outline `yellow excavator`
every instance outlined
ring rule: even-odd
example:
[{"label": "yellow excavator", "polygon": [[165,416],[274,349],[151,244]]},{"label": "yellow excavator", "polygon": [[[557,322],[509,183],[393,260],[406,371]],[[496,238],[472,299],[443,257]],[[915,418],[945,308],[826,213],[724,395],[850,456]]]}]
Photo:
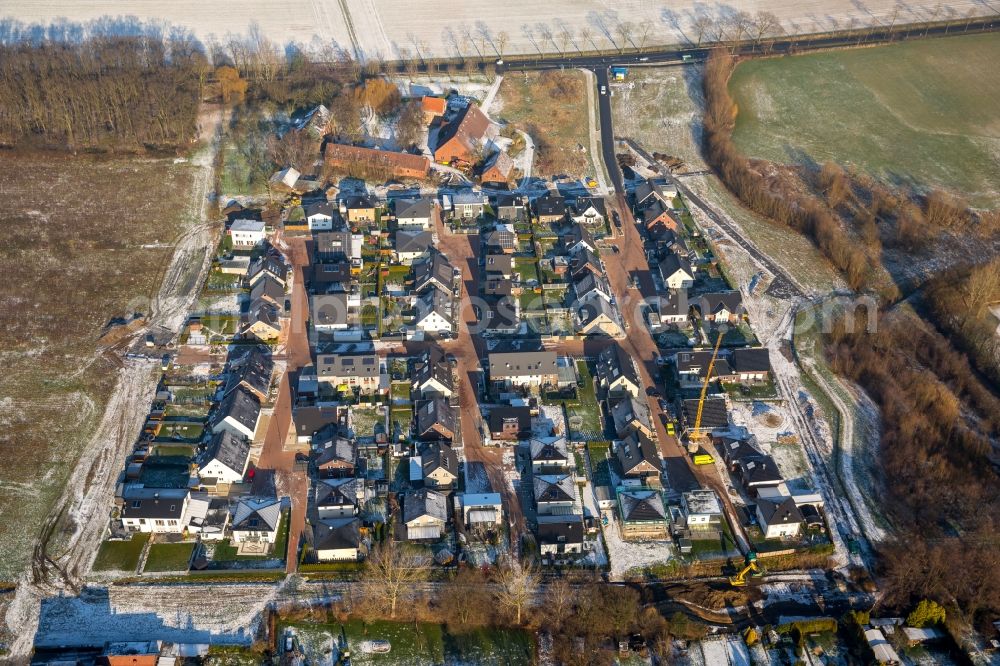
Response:
[{"label": "yellow excavator", "polygon": [[751,550],[746,554],[744,567],[735,575],[729,577],[730,584],[735,587],[742,587],[747,585],[748,577],[758,578],[764,576],[764,569],[758,562],[756,551]]}]

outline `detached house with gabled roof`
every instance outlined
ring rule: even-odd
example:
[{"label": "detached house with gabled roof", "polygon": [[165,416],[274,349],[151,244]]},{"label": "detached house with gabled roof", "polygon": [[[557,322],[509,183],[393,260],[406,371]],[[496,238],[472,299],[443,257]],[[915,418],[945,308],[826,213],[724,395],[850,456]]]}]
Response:
[{"label": "detached house with gabled roof", "polygon": [[614,446],[614,452],[619,462],[625,478],[638,480],[642,485],[652,487],[659,487],[661,483],[662,462],[659,451],[654,441],[640,431],[628,435]]},{"label": "detached house with gabled roof", "polygon": [[241,337],[258,340],[264,342],[272,341],[278,339],[281,334],[281,312],[278,305],[266,299],[258,299],[251,302],[246,313],[242,319],[240,331]]},{"label": "detached house with gabled roof", "polygon": [[270,276],[266,276],[254,283],[250,290],[250,296],[251,302],[265,301],[282,308],[285,295],[285,288],[283,283],[276,279]]},{"label": "detached house with gabled roof", "polygon": [[549,224],[561,222],[566,218],[567,209],[567,205],[564,197],[556,191],[550,191],[534,201],[534,212],[536,220],[541,224]]},{"label": "detached house with gabled roof", "polygon": [[428,256],[433,246],[433,235],[430,231],[414,228],[398,229],[395,235],[395,252],[396,260],[401,264],[409,266],[424,257]]},{"label": "detached house with gabled roof", "polygon": [[227,430],[223,430],[214,434],[210,440],[206,451],[199,466],[199,475],[202,485],[218,486],[220,484],[234,484],[242,482],[248,467],[251,447],[250,441]]},{"label": "detached house with gabled roof", "polygon": [[609,301],[602,298],[592,298],[580,304],[574,311],[573,321],[578,334],[584,336],[604,336],[616,338],[624,338],[624,331],[619,323],[617,316]]},{"label": "detached house with gabled roof", "polygon": [[425,351],[418,361],[413,364],[412,393],[424,399],[439,397],[450,398],[454,392],[453,367],[439,347],[433,346]]},{"label": "detached house with gabled roof", "polygon": [[454,162],[470,163],[474,161],[475,153],[482,148],[498,134],[496,128],[476,104],[470,103],[449,122],[440,128],[434,153],[434,160],[445,165]]},{"label": "detached house with gabled roof", "polygon": [[743,458],[736,462],[737,473],[743,485],[749,492],[754,493],[762,489],[779,487],[784,481],[773,458],[769,456],[761,456],[754,458]]},{"label": "detached house with gabled roof", "polygon": [[766,539],[785,538],[797,537],[801,532],[804,519],[793,498],[788,496],[771,499],[758,498],[756,506],[756,512],[759,523]]},{"label": "detached house with gabled roof", "polygon": [[611,410],[616,432],[621,439],[632,433],[641,433],[650,438],[655,437],[655,431],[648,406],[630,395],[611,402]]},{"label": "detached house with gabled roof", "polygon": [[329,231],[333,229],[335,221],[338,223],[342,222],[339,210],[335,203],[324,201],[317,201],[304,206],[304,213],[308,224],[308,228],[310,232],[323,231]]},{"label": "detached house with gabled roof", "polygon": [[659,182],[655,178],[650,178],[635,187],[634,196],[636,208],[643,208],[655,200],[659,201],[664,204],[671,205],[673,199],[677,197],[678,193],[676,186],[672,184],[667,185]]},{"label": "detached house with gabled roof", "polygon": [[452,303],[452,292],[446,292],[436,287],[431,287],[425,291],[417,298],[414,325],[417,330],[445,337],[451,337],[455,332],[455,326]]},{"label": "detached house with gabled roof", "polygon": [[351,561],[359,561],[367,554],[367,548],[362,538],[360,529],[361,521],[355,518],[348,518],[321,522],[312,526],[312,546],[318,562]]},{"label": "detached house with gabled roof", "polygon": [[432,223],[433,204],[432,200],[426,197],[419,197],[415,198],[402,198],[394,200],[394,206],[397,228],[419,229],[426,230],[430,228]]},{"label": "detached house with gabled roof", "polygon": [[488,418],[491,438],[496,440],[515,441],[529,436],[531,432],[531,409],[526,406],[500,406],[491,408]]},{"label": "detached house with gabled roof", "polygon": [[336,478],[316,480],[313,490],[313,506],[319,519],[324,520],[348,518],[356,516],[368,496],[363,479],[353,478]]},{"label": "detached house with gabled roof", "polygon": [[641,210],[639,216],[643,225],[647,230],[660,229],[668,229],[674,231],[678,231],[682,226],[669,207],[660,201],[655,200]]},{"label": "detached house with gabled roof", "polygon": [[760,348],[745,348],[733,350],[731,364],[740,382],[750,383],[766,382],[771,376],[771,365],[769,357],[769,350],[765,347]]},{"label": "detached house with gabled roof", "polygon": [[740,292],[736,291],[718,292],[703,294],[692,302],[693,307],[705,321],[716,322],[735,322],[741,319],[745,312]]},{"label": "detached house with gabled roof", "polygon": [[431,441],[438,440],[453,441],[457,427],[457,416],[454,409],[444,398],[435,397],[430,399],[417,401],[414,408],[414,416],[416,424],[416,432],[418,439]]},{"label": "detached house with gabled roof", "polygon": [[245,388],[237,387],[224,396],[213,414],[211,422],[211,429],[213,433],[228,431],[237,436],[252,440],[255,436],[260,414],[260,404],[256,397]]},{"label": "detached house with gabled roof", "polygon": [[579,197],[574,202],[570,210],[570,215],[572,220],[579,225],[586,225],[594,227],[603,227],[607,216],[605,199],[599,197]]},{"label": "detached house with gabled roof", "polygon": [[354,441],[339,435],[334,435],[313,445],[317,452],[313,463],[318,474],[323,478],[353,478],[357,468],[357,449]]},{"label": "detached house with gabled roof", "polygon": [[689,288],[693,286],[694,282],[695,269],[687,258],[670,252],[658,265],[657,269],[665,288],[673,290]]},{"label": "detached house with gabled roof", "polygon": [[423,540],[437,540],[441,537],[448,521],[447,499],[444,495],[432,489],[425,488],[404,494],[403,502],[403,522],[406,528],[407,539],[412,541]]},{"label": "detached house with gabled roof", "polygon": [[125,487],[121,497],[123,503],[120,516],[124,528],[130,531],[164,533],[182,533],[187,526],[187,520],[190,491],[186,489],[149,488],[138,485]]},{"label": "detached house with gabled roof", "polygon": [[599,386],[610,396],[630,395],[634,397],[639,397],[641,390],[641,382],[633,360],[618,344],[611,344],[599,353],[596,366],[596,373]]},{"label": "detached house with gabled roof", "polygon": [[457,456],[449,443],[439,441],[425,444],[419,449],[419,456],[421,461],[422,475],[425,487],[437,489],[449,489],[453,488],[458,479],[458,468],[459,464]]},{"label": "detached house with gabled roof", "polygon": [[290,271],[288,266],[280,255],[275,251],[270,251],[263,254],[250,264],[247,271],[247,282],[251,287],[266,276],[278,281],[282,286],[286,286]]},{"label": "detached house with gabled roof", "polygon": [[506,152],[501,150],[496,152],[486,161],[481,170],[480,177],[480,181],[484,184],[505,185],[509,182],[513,172],[514,166],[514,161]]},{"label": "detached house with gabled roof", "polygon": [[455,293],[460,276],[460,272],[455,268],[444,254],[432,248],[427,259],[413,263],[414,281],[413,291],[419,294],[435,287],[449,293]]}]

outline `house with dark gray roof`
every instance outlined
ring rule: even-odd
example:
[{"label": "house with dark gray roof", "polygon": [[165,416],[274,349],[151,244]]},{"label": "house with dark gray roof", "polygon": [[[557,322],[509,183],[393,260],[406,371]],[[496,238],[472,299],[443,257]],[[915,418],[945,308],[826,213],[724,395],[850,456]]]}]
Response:
[{"label": "house with dark gray roof", "polygon": [[360,352],[362,353],[322,354],[316,354],[316,364],[317,380],[331,390],[343,393],[357,389],[360,393],[368,395],[378,392],[381,387],[381,365],[377,354],[373,352]]},{"label": "house with dark gray roof", "polygon": [[694,283],[695,270],[690,261],[685,256],[681,256],[674,253],[669,253],[660,261],[657,267],[660,277],[664,285],[668,289],[679,289],[692,287]]},{"label": "house with dark gray roof", "polygon": [[243,387],[252,393],[262,402],[267,400],[274,367],[274,363],[269,352],[255,345],[239,357],[229,359],[224,395],[239,387]]},{"label": "house with dark gray roof", "polygon": [[426,350],[419,359],[413,363],[412,392],[417,396],[427,399],[437,396],[447,398],[451,397],[454,392],[453,368],[442,350],[435,345]]},{"label": "house with dark gray roof", "polygon": [[425,487],[440,489],[449,489],[453,488],[458,478],[459,464],[457,456],[449,443],[439,441],[427,443],[420,447],[419,452],[421,463],[423,480]]},{"label": "house with dark gray roof", "polygon": [[213,433],[228,431],[239,437],[243,437],[252,440],[255,436],[260,414],[260,404],[257,398],[245,388],[237,387],[226,395],[216,408],[211,419],[211,429]]},{"label": "house with dark gray roof", "polygon": [[395,239],[395,253],[397,261],[404,265],[410,265],[419,259],[428,255],[433,245],[433,235],[431,231],[409,228],[396,230]]},{"label": "house with dark gray roof", "polygon": [[[681,351],[676,354],[674,363],[679,384],[683,388],[702,388],[713,354],[713,350],[694,350],[692,351]],[[718,379],[723,382],[731,382],[737,379],[727,359],[720,354],[716,356],[715,362],[712,366],[712,380]]]},{"label": "house with dark gray roof", "polygon": [[759,523],[766,539],[785,538],[797,537],[801,531],[804,520],[803,516],[792,497],[780,497],[778,498],[758,498],[756,506],[756,512]]},{"label": "house with dark gray roof", "polygon": [[261,279],[268,276],[280,282],[283,286],[287,284],[290,269],[283,259],[276,251],[264,253],[254,261],[250,263],[247,273],[247,283],[251,286],[255,285]]},{"label": "house with dark gray roof", "polygon": [[509,222],[516,222],[527,221],[529,204],[526,196],[520,194],[503,192],[496,195],[494,204],[497,218]]},{"label": "house with dark gray roof", "polygon": [[565,559],[569,556],[576,557],[582,554],[584,535],[582,520],[579,515],[546,515],[538,516],[536,534],[542,559],[550,558],[554,560],[560,560]]},{"label": "house with dark gray roof", "polygon": [[247,312],[242,318],[240,333],[243,338],[254,339],[262,341],[271,341],[277,339],[281,333],[281,311],[278,305],[266,299],[258,299],[250,302]]},{"label": "house with dark gray roof", "polygon": [[413,291],[419,294],[423,293],[432,288],[436,287],[448,293],[454,293],[460,274],[444,254],[439,251],[432,249],[428,258],[413,264],[414,282]]},{"label": "house with dark gray roof", "polygon": [[532,484],[537,513],[541,515],[568,515],[576,513],[577,507],[576,502],[577,498],[574,478],[573,474],[564,473],[560,474],[532,474]]},{"label": "house with dark gray roof", "polygon": [[313,464],[318,474],[324,478],[354,478],[357,467],[357,448],[354,441],[338,434],[332,434],[314,445],[315,454]]},{"label": "house with dark gray roof", "polygon": [[604,348],[598,355],[596,367],[596,373],[599,386],[609,395],[616,396],[628,394],[638,398],[641,392],[641,382],[632,357],[619,345],[615,343]]},{"label": "house with dark gray roof", "polygon": [[433,203],[431,199],[426,197],[419,197],[415,198],[401,198],[394,201],[395,216],[398,228],[412,228],[425,230],[430,228],[433,209]]},{"label": "house with dark gray roof", "polygon": [[345,561],[359,561],[367,554],[367,548],[362,538],[360,529],[361,521],[355,517],[335,520],[317,522],[312,527],[312,548],[318,562]]},{"label": "house with dark gray roof", "polygon": [[431,287],[418,296],[415,305],[416,312],[414,318],[414,325],[417,330],[438,335],[439,336],[448,337],[455,332],[455,324],[453,312],[453,300],[451,291],[445,291],[436,287]]},{"label": "house with dark gray roof", "polygon": [[488,372],[490,381],[504,388],[524,387],[558,386],[558,373],[557,354],[552,351],[537,351],[535,352],[493,352],[488,355]]},{"label": "house with dark gray roof", "polygon": [[120,517],[124,528],[129,531],[165,533],[181,533],[187,526],[187,521],[190,492],[187,488],[181,489],[153,488],[140,485],[127,485],[122,492],[122,505]]},{"label": "house with dark gray roof", "polygon": [[313,508],[317,517],[321,520],[349,518],[358,514],[361,506],[369,497],[369,492],[365,487],[364,479],[355,478],[335,478],[333,479],[321,479],[316,481],[313,488]]},{"label": "house with dark gray roof", "polygon": [[648,405],[638,399],[630,395],[610,401],[612,418],[619,438],[624,438],[631,433],[641,433],[651,438],[655,436],[655,430]]},{"label": "house with dark gray roof", "polygon": [[558,192],[550,191],[534,201],[534,214],[539,223],[544,224],[549,224],[562,221],[566,218],[567,208],[566,200]]},{"label": "house with dark gray roof", "polygon": [[501,406],[491,408],[488,418],[491,438],[496,440],[515,441],[527,437],[531,432],[531,411],[529,407],[523,406]]},{"label": "house with dark gray roof", "polygon": [[285,296],[285,288],[283,283],[269,275],[265,275],[263,278],[254,283],[250,290],[250,297],[251,301],[263,300],[271,303],[279,307],[283,307]]},{"label": "house with dark gray roof", "polygon": [[549,437],[532,438],[529,445],[529,451],[533,474],[545,474],[566,473],[576,465],[569,451],[566,438],[562,436],[551,436]]},{"label": "house with dark gray roof", "polygon": [[274,544],[277,539],[282,510],[282,501],[276,497],[248,497],[240,500],[234,510],[231,524],[232,542],[237,543],[250,542]]},{"label": "house with dark gray roof", "polygon": [[445,399],[437,397],[426,400],[415,401],[414,412],[417,437],[422,440],[454,440],[458,418],[455,410]]},{"label": "house with dark gray roof", "polygon": [[662,462],[659,450],[654,441],[641,432],[630,434],[616,444],[614,452],[626,479],[636,479],[646,486],[659,487],[661,483]]},{"label": "house with dark gray roof", "polygon": [[761,456],[756,458],[744,458],[736,462],[737,473],[742,483],[747,490],[753,493],[760,489],[778,487],[783,483],[783,479],[772,456]]},{"label": "house with dark gray roof", "polygon": [[424,488],[406,493],[403,498],[403,522],[406,528],[407,540],[436,540],[440,538],[448,521],[448,513],[446,496],[432,489]]},{"label": "house with dark gray roof", "polygon": [[697,310],[704,321],[721,322],[735,322],[742,318],[745,312],[740,292],[735,291],[717,292],[704,294],[692,300],[692,307]]},{"label": "house with dark gray roof", "polygon": [[214,434],[210,440],[207,448],[199,466],[199,475],[202,485],[234,484],[242,482],[248,467],[251,445],[249,440],[228,430],[223,430]]},{"label": "house with dark gray roof", "polygon": [[604,226],[607,215],[606,203],[603,197],[578,197],[571,206],[570,213],[572,220],[578,224],[585,224],[589,226]]},{"label": "house with dark gray roof", "polygon": [[304,213],[308,225],[309,231],[328,231],[343,223],[339,210],[335,203],[320,200],[308,204],[304,206]]},{"label": "house with dark gray roof", "polygon": [[653,539],[666,538],[668,534],[668,526],[666,518],[666,509],[660,491],[652,488],[629,488],[621,487],[616,490],[621,518],[622,534],[624,538],[638,538]]},{"label": "house with dark gray roof", "polygon": [[[726,428],[729,424],[729,415],[727,405],[724,397],[711,396],[705,398],[701,422],[696,432],[708,433],[717,428]],[[695,424],[698,408],[699,399],[688,399],[683,401],[682,408],[682,415],[686,432],[695,432]]]},{"label": "house with dark gray roof", "polygon": [[769,350],[765,347],[760,348],[743,348],[734,350],[731,357],[731,364],[740,382],[747,383],[766,382],[771,376],[771,365],[769,355]]}]

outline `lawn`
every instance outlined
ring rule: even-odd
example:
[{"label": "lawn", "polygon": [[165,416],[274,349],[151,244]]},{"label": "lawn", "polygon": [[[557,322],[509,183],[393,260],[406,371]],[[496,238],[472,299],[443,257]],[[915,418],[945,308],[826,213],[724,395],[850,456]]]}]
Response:
[{"label": "lawn", "polygon": [[135,533],[129,541],[103,541],[99,549],[93,567],[93,571],[134,571],[138,565],[143,549],[150,538],[150,533]]},{"label": "lawn", "polygon": [[1000,202],[1000,164],[996,153],[1000,132],[1000,106],[992,102],[1000,92],[1000,41],[993,35],[971,35],[929,40],[918,40],[875,48],[811,54],[787,58],[745,61],[736,68],[730,87],[740,108],[734,137],[739,147],[749,155],[787,163],[836,161],[856,165],[892,183],[952,188],[967,195],[974,205],[991,206]]},{"label": "lawn", "polygon": [[538,267],[538,260],[533,257],[515,257],[514,262],[514,271],[519,274],[523,284],[532,280],[539,282]]},{"label": "lawn", "polygon": [[[425,623],[408,623],[351,619],[343,623],[292,623],[302,644],[308,661],[319,663],[324,656],[323,652],[331,643],[332,638],[339,635],[342,627],[351,650],[351,662],[357,666],[392,666],[434,664],[478,664],[498,666],[526,666],[533,663],[534,646],[530,633],[521,630],[486,628],[452,629],[444,625]],[[372,654],[357,648],[363,640],[389,640],[392,649],[386,654]],[[278,631],[285,631],[282,625]]]},{"label": "lawn", "polygon": [[610,447],[607,443],[601,442],[588,442],[587,447],[592,469],[592,481],[595,486],[610,486],[612,482],[609,465],[610,465],[609,455]]},{"label": "lawn", "polygon": [[397,441],[409,438],[411,421],[413,416],[412,407],[393,407],[390,412],[390,436],[393,441]]},{"label": "lawn", "polygon": [[[594,173],[594,167],[588,154],[590,150],[587,93],[587,80],[583,72],[568,70],[560,73],[569,82],[563,88],[566,92],[555,95],[545,81],[552,81],[552,75],[533,72],[505,76],[498,92],[499,111],[491,114],[512,124],[531,135],[536,145],[533,175],[544,177],[560,174],[567,174],[578,177]],[[583,145],[584,151],[578,149]]]},{"label": "lawn", "polygon": [[[18,452],[8,458],[0,473],[0,541],[6,548],[0,567],[0,580],[15,580],[28,564],[37,531],[57,499],[102,416],[118,376],[118,367],[99,356],[96,342],[110,319],[152,310],[151,297],[157,292],[165,269],[173,254],[172,241],[189,225],[189,196],[196,168],[189,164],[174,164],[171,159],[87,157],[48,153],[5,155],[0,164],[4,203],[0,215],[0,273],[6,278],[0,303],[4,305],[6,342],[0,363],[0,449]],[[73,531],[55,529],[56,540]],[[45,483],[29,482],[44,477]]]},{"label": "lawn", "polygon": [[195,541],[182,543],[155,543],[151,545],[144,568],[144,572],[170,572],[185,571],[189,568],[190,559],[196,545]]},{"label": "lawn", "polygon": [[284,560],[286,556],[289,528],[288,512],[284,511],[279,522],[277,537],[269,554],[261,556],[255,555],[238,555],[238,545],[232,543],[230,539],[226,539],[214,544],[212,560],[218,562],[239,562],[243,561],[250,562],[277,559]]},{"label": "lawn", "polygon": [[577,370],[579,377],[578,385],[582,384],[577,393],[577,399],[565,401],[570,438],[575,441],[603,439],[603,428],[601,420],[601,410],[596,398],[592,375],[585,361],[577,360]]}]

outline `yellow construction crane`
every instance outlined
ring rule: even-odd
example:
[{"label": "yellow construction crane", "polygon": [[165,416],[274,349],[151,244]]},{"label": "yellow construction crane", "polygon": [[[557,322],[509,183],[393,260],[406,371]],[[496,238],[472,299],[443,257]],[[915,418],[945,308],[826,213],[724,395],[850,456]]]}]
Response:
[{"label": "yellow construction crane", "polygon": [[752,550],[747,553],[745,560],[745,566],[734,576],[729,576],[729,581],[732,586],[737,587],[746,586],[748,577],[759,577],[763,576],[764,572],[763,568],[758,564],[756,552]]},{"label": "yellow construction crane", "polygon": [[694,425],[689,436],[689,450],[693,453],[697,451],[699,447],[699,443],[703,436],[700,429],[704,405],[714,366],[719,350],[723,336],[720,330],[717,338],[710,361],[708,365],[698,404]]}]

